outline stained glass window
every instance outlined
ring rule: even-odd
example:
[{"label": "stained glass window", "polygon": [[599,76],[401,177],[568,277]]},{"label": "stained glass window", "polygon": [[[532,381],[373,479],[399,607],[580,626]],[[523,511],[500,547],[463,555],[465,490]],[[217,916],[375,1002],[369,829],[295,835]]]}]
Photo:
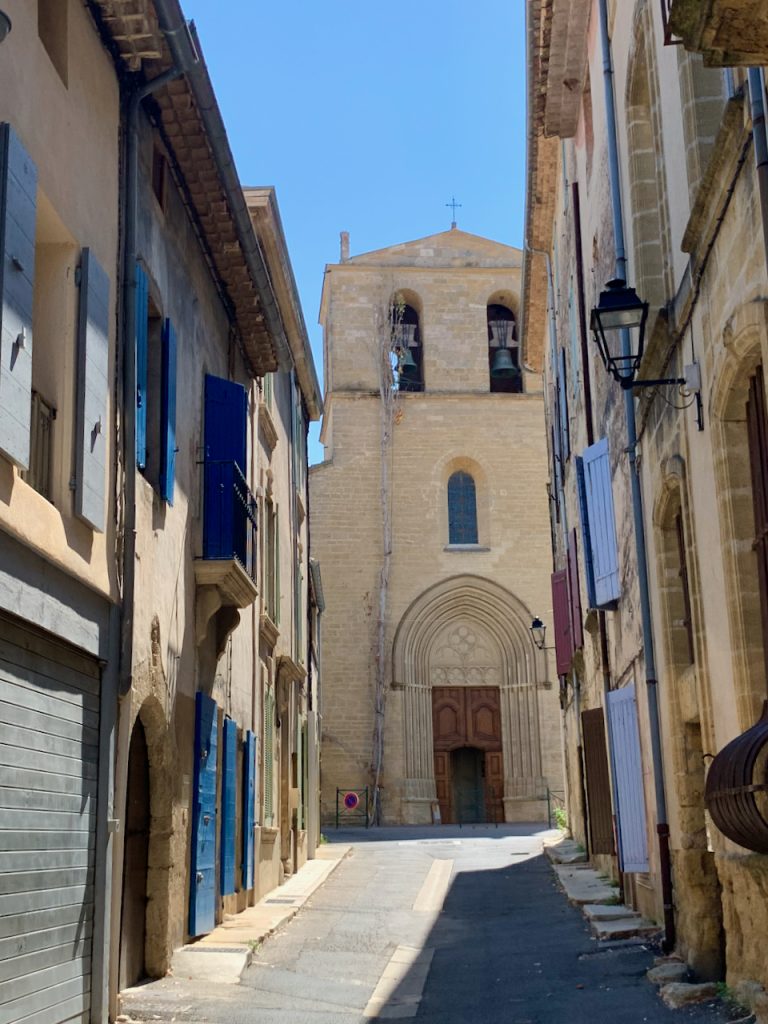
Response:
[{"label": "stained glass window", "polygon": [[476,492],[475,483],[471,475],[461,470],[451,475],[448,485],[449,544],[478,544],[476,499]]}]

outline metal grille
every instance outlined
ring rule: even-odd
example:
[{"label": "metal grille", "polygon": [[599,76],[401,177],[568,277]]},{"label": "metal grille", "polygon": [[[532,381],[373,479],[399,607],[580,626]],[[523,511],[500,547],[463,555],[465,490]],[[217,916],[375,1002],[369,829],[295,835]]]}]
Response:
[{"label": "metal grille", "polygon": [[452,475],[448,483],[449,544],[478,544],[478,539],[475,482],[470,474],[460,471]]},{"label": "metal grille", "polygon": [[32,395],[29,469],[21,473],[23,479],[48,500],[51,501],[51,460],[53,425],[57,411],[43,399],[38,392],[33,390]]}]

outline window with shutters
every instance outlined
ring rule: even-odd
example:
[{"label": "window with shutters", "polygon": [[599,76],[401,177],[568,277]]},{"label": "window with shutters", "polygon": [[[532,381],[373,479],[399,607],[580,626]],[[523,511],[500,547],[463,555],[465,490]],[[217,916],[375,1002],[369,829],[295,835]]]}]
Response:
[{"label": "window with shutters", "polygon": [[263,823],[271,827],[274,823],[274,741],[275,719],[275,705],[274,692],[272,688],[268,688],[265,692],[264,701],[264,726],[263,745],[264,757],[263,776],[264,794],[263,805],[264,809]]},{"label": "window with shutters", "polygon": [[584,542],[589,554],[585,560],[591,568],[591,581],[594,587],[594,606],[599,609],[614,609],[620,595],[620,588],[615,516],[612,487],[612,477],[607,438],[603,438],[585,450],[581,456],[580,490],[583,494],[581,513]]},{"label": "window with shutters", "polygon": [[454,545],[476,545],[478,541],[477,510],[477,499],[475,482],[472,476],[464,471],[459,471],[452,474],[448,482],[447,490],[448,510],[449,544]]}]

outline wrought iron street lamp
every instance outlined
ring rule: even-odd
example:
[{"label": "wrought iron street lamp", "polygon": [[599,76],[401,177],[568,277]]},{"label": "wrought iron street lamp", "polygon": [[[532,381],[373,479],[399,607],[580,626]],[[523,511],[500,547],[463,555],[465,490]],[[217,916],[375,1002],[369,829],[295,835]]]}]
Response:
[{"label": "wrought iron street lamp", "polygon": [[10,19],[4,11],[0,10],[0,44],[11,31],[12,24]]},{"label": "wrought iron street lamp", "polygon": [[641,300],[634,289],[618,278],[608,282],[606,289],[601,293],[598,306],[592,309],[590,324],[602,361],[606,369],[624,389],[665,385],[682,385],[686,383],[686,378],[670,378],[641,381],[636,379],[643,355],[649,304]]},{"label": "wrought iron street lamp", "polygon": [[546,627],[540,618],[534,617],[529,628],[531,632],[534,644],[540,650],[545,650],[545,643]]}]

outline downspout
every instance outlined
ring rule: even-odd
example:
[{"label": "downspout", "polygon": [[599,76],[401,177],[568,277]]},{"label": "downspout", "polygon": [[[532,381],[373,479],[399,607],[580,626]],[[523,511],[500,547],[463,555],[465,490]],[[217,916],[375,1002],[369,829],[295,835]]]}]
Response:
[{"label": "downspout", "polygon": [[765,88],[763,72],[761,68],[749,68],[748,74],[755,155],[763,235],[767,264],[768,262],[768,137],[766,133]]},{"label": "downspout", "polygon": [[[590,447],[595,440],[592,388],[588,343],[585,281],[583,255],[583,240],[581,226],[580,192],[578,182],[573,182],[572,187],[572,203],[575,240],[580,333],[580,345],[582,366],[587,443]],[[608,701],[608,694],[612,688],[606,614],[604,610],[597,610],[600,646],[601,670],[606,709]],[[614,773],[610,773],[612,805],[613,838],[615,849],[618,853],[618,837],[616,811],[618,805]],[[604,720],[610,750],[612,740],[610,718],[606,713]],[[624,882],[623,873],[619,867],[619,886],[622,898],[624,893]]]},{"label": "downspout", "polygon": [[124,279],[123,298],[123,460],[125,477],[123,613],[121,651],[120,692],[123,696],[130,689],[132,676],[133,636],[133,612],[135,585],[136,511],[136,286],[139,143],[139,120],[141,104],[144,99],[183,73],[182,68],[175,66],[164,73],[131,92],[128,101],[126,120],[126,148],[123,271]]},{"label": "downspout", "polygon": [[[648,579],[647,551],[642,506],[642,496],[636,456],[637,438],[634,399],[631,388],[624,391],[633,518],[640,598],[646,689],[651,738],[657,831],[665,932],[664,945],[667,952],[675,947],[675,930],[668,820],[664,780],[654,643]],[[608,25],[607,0],[599,0],[600,28],[603,62],[609,173],[616,256],[615,277],[627,281],[625,242],[623,224],[611,47]],[[629,330],[622,331],[622,350],[626,357],[632,349]]]}]

